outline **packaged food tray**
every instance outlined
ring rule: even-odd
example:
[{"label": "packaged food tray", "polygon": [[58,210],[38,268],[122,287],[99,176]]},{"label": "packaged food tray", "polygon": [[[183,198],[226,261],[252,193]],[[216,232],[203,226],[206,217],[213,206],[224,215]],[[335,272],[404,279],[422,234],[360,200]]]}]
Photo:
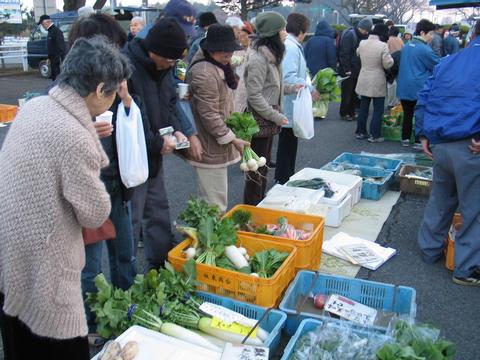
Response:
[{"label": "packaged food tray", "polygon": [[391,159],[384,157],[371,156],[371,155],[356,154],[345,152],[337,157],[333,162],[336,163],[343,163],[345,162],[354,165],[366,166],[376,168],[387,171],[392,172],[397,175],[400,169],[402,162],[401,160]]},{"label": "packaged food tray", "polygon": [[[271,278],[261,278],[246,274],[204,264],[197,264],[196,269],[197,272],[198,290],[232,298],[243,301],[266,307],[277,307],[283,295],[289,284],[295,276],[295,266],[297,250],[293,245],[283,244],[240,234],[238,236],[237,245],[245,247],[250,256],[260,251],[272,249],[290,254],[277,271]],[[192,240],[188,238],[171,250],[168,254],[168,260],[176,270],[180,270],[186,261],[183,251],[191,245]]]},{"label": "packaged food tray", "polygon": [[[361,194],[361,198],[373,200],[378,200],[382,197],[394,180],[394,174],[391,172],[379,169],[373,167],[367,166],[356,165],[356,170],[361,172],[362,177],[381,177],[386,179],[380,183],[373,183],[368,181],[362,180]],[[331,168],[333,163],[335,162],[331,162],[324,165],[324,168]],[[340,171],[336,174],[342,174]],[[350,175],[349,173],[344,175]]]},{"label": "packaged food tray", "polygon": [[[204,300],[222,306],[239,313],[249,318],[253,319],[260,320],[267,310],[267,309],[259,306],[250,304],[232,299],[223,297],[214,294],[198,291],[197,295]],[[263,344],[270,349],[271,353],[275,352],[279,345],[281,337],[281,332],[285,325],[287,315],[277,309],[271,309],[260,324],[261,328],[269,332],[269,336]]]},{"label": "packaged food tray", "polygon": [[331,198],[323,197],[322,202],[338,205],[343,201],[347,193],[350,193],[352,197],[352,206],[359,202],[361,197],[361,193],[362,181],[361,177],[353,175],[311,168],[304,168],[292,176],[289,180],[301,180],[319,177],[330,183],[333,187],[338,186],[339,190],[335,196]]},{"label": "packaged food tray", "polygon": [[311,232],[311,236],[305,240],[293,240],[282,237],[243,231],[237,233],[258,238],[295,246],[297,250],[295,266],[297,270],[304,269],[318,270],[321,259],[324,228],[324,220],[322,217],[264,208],[257,207],[246,205],[237,205],[224,215],[230,218],[237,210],[249,211],[252,215],[252,222],[257,225],[276,224],[280,217],[286,217],[289,223],[299,230],[303,230]]},{"label": "packaged food tray", "polygon": [[400,179],[400,190],[403,192],[416,195],[425,196],[429,196],[432,188],[432,180],[426,180],[408,177],[405,176],[413,171],[418,170],[425,170],[432,169],[429,167],[413,165],[405,165],[401,168],[399,177]]},{"label": "packaged food tray", "polygon": [[[319,274],[311,291],[315,294],[323,294],[327,295],[334,294],[342,295],[355,301],[376,309],[393,312],[407,316],[414,321],[416,314],[416,292],[414,288],[403,286],[399,286],[359,279],[325,274]],[[288,289],[279,307],[279,309],[287,314],[286,331],[289,336],[293,335],[304,318],[313,318],[321,320],[328,319],[332,321],[342,321],[323,316],[318,313],[302,312],[297,316],[297,304],[300,298],[306,295],[315,279],[316,273],[309,271],[300,271]],[[387,327],[373,326],[371,328],[378,332],[386,333]]]},{"label": "packaged food tray", "polygon": [[[300,324],[297,330],[293,336],[292,336],[284,350],[281,360],[289,360],[293,356],[295,349],[296,344],[305,333],[312,331],[326,322],[332,322],[327,319],[320,320],[312,319],[304,319]],[[367,330],[351,329],[355,334],[362,338],[376,337],[379,341],[383,341],[388,342],[391,338],[388,336],[371,332]]]}]

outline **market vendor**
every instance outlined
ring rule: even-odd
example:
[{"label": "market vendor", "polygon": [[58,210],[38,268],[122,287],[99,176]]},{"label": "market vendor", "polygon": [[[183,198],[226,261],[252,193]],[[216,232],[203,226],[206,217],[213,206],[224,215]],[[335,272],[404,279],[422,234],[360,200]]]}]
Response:
[{"label": "market vendor", "polygon": [[480,80],[480,68],[477,63],[480,56],[480,22],[476,22],[475,37],[469,47],[463,51],[444,59],[435,69],[433,75],[419,93],[416,111],[416,125],[417,135],[421,138],[424,153],[434,159],[433,183],[432,192],[426,208],[418,239],[424,261],[433,263],[442,258],[449,229],[454,213],[458,208],[463,220],[463,225],[456,235],[455,242],[455,267],[452,280],[455,284],[480,286],[480,208],[478,204],[480,197],[480,104],[480,89],[478,85]]}]

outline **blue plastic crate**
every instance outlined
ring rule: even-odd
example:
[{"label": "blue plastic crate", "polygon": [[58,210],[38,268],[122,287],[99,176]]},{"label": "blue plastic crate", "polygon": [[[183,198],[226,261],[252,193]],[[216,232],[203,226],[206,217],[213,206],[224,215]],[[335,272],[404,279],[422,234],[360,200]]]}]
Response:
[{"label": "blue plastic crate", "polygon": [[[229,298],[222,297],[214,294],[198,291],[196,294],[204,300],[224,307],[237,312],[249,318],[258,320],[263,316],[267,309],[259,306],[239,301]],[[275,352],[279,345],[281,336],[281,332],[285,325],[287,317],[284,313],[278,310],[272,309],[262,321],[259,326],[270,334],[264,344],[267,347],[269,347],[271,353]]]},{"label": "blue plastic crate", "polygon": [[[313,330],[322,325],[326,322],[332,322],[329,320],[324,320],[304,319],[300,324],[298,328],[293,337],[292,336],[284,350],[283,357],[279,360],[289,360],[295,350],[295,346],[299,339],[306,333]],[[383,340],[387,343],[392,338],[385,335],[372,333],[366,330],[362,330],[352,329],[354,333],[363,338],[368,337],[376,337],[379,341]]]},{"label": "blue plastic crate", "polygon": [[[410,287],[399,286],[359,279],[325,274],[320,274],[317,279],[316,283],[311,292],[328,295],[333,294],[341,295],[368,306],[380,310],[389,311],[408,316],[413,320],[416,318],[416,290]],[[315,273],[310,271],[300,271],[287,290],[281,303],[279,309],[287,314],[286,331],[289,336],[293,335],[303,319],[312,318],[323,320],[328,319],[334,321],[342,321],[335,319],[326,317],[319,314],[307,312],[301,312],[297,317],[297,305],[299,298],[305,296],[310,289],[315,277]],[[373,330],[383,333],[387,331],[387,327],[375,326],[371,326]]]},{"label": "blue plastic crate", "polygon": [[[356,167],[361,173],[361,177],[383,177],[386,179],[380,183],[374,183],[363,180],[362,185],[361,197],[365,199],[376,200],[380,200],[393,182],[395,178],[393,172],[388,171],[375,168],[368,166],[356,165]],[[322,169],[331,171],[332,164],[338,164],[334,162],[330,162],[323,166]]]},{"label": "blue plastic crate", "polygon": [[400,169],[402,162],[401,160],[372,156],[368,155],[356,154],[345,152],[337,157],[333,162],[338,163],[347,162],[355,165],[366,166],[376,168],[387,171],[392,172],[397,175]]}]

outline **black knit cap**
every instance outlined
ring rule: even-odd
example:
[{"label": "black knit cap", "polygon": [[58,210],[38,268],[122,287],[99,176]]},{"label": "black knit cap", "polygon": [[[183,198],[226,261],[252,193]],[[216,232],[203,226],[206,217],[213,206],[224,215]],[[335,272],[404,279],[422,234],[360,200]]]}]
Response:
[{"label": "black knit cap", "polygon": [[198,20],[198,26],[203,27],[209,26],[218,22],[213,12],[204,12],[200,14]]},{"label": "black knit cap", "polygon": [[150,29],[145,39],[145,45],[148,51],[168,59],[179,59],[183,56],[184,52],[187,47],[187,39],[184,31],[175,19],[169,18],[162,18]]},{"label": "black knit cap", "polygon": [[243,49],[237,42],[232,28],[229,26],[218,24],[212,24],[208,29],[206,39],[202,40],[201,44],[201,48],[209,52],[231,52]]}]

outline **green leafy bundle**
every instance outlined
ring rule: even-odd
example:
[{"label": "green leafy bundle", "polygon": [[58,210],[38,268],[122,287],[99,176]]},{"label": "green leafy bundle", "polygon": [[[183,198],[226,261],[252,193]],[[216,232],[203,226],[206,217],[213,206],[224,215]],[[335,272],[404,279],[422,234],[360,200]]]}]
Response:
[{"label": "green leafy bundle", "polygon": [[439,338],[440,331],[434,327],[426,324],[421,324],[413,325],[403,321],[398,321],[395,326],[394,335],[397,342],[384,345],[377,353],[377,360],[454,360],[456,353],[456,349],[454,344],[448,341]]},{"label": "green leafy bundle", "polygon": [[248,142],[251,142],[252,137],[260,131],[260,129],[256,121],[251,113],[242,113],[234,112],[226,121],[227,126],[234,132],[237,137]]},{"label": "green leafy bundle", "polygon": [[196,263],[204,263],[212,266],[216,266],[216,260],[222,256],[225,251],[225,247],[236,244],[237,240],[237,234],[234,222],[230,219],[226,219],[217,220],[211,217],[206,217],[201,220],[198,230],[198,236],[201,250],[201,254],[197,258]]},{"label": "green leafy bundle", "polygon": [[[127,290],[116,289],[108,283],[103,274],[99,274],[95,279],[97,292],[88,294],[86,302],[96,317],[98,333],[105,338],[109,338],[118,336],[131,326],[137,324],[149,327],[148,318],[159,317],[165,321],[172,322],[178,325],[195,328],[200,318],[199,308],[201,301],[192,295],[196,290],[196,283],[195,261],[189,261],[184,265],[183,272],[176,272],[170,264],[166,263],[165,268],[159,271],[151,269],[146,275],[137,275],[134,280],[134,284]],[[158,330],[153,324],[150,328]],[[145,320],[144,314],[148,315]]]},{"label": "green leafy bundle", "polygon": [[313,83],[319,93],[321,98],[320,101],[329,101],[340,102],[341,90],[337,83],[337,79],[335,71],[331,68],[326,68],[319,71],[315,76],[313,80]]},{"label": "green leafy bundle", "polygon": [[187,203],[187,206],[184,211],[179,214],[179,219],[184,222],[189,226],[198,229],[201,220],[207,217],[219,218],[220,214],[220,208],[216,205],[210,204],[204,200],[194,197],[190,197]]},{"label": "green leafy bundle", "polygon": [[264,251],[256,253],[253,258],[251,263],[253,272],[258,274],[261,278],[268,278],[272,277],[289,255],[288,253],[280,252],[276,250],[264,250]]}]

